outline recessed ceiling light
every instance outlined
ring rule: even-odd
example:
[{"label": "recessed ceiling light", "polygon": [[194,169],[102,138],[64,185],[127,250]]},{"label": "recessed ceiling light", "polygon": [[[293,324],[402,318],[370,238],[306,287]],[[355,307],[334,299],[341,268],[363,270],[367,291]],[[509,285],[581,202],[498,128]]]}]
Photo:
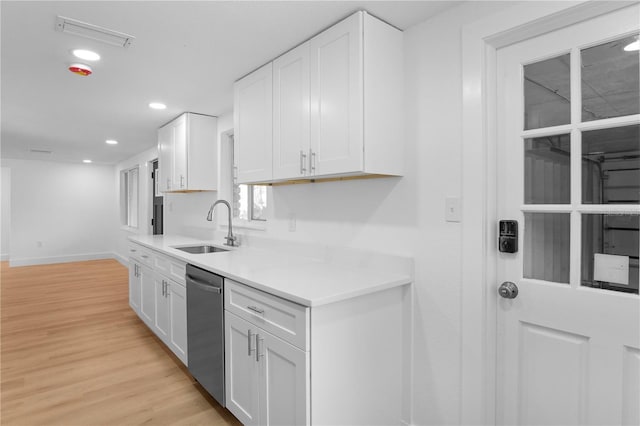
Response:
[{"label": "recessed ceiling light", "polygon": [[118,144],[118,141],[116,140],[106,140],[105,142],[110,145],[114,145]]},{"label": "recessed ceiling light", "polygon": [[72,51],[73,55],[81,59],[91,61],[97,61],[100,59],[100,55],[92,51],[81,49],[76,49]]},{"label": "recessed ceiling light", "polygon": [[635,41],[629,44],[624,47],[624,51],[636,51],[640,50],[640,40],[635,40]]},{"label": "recessed ceiling light", "polygon": [[153,109],[161,110],[166,109],[166,105],[162,103],[156,102],[151,102],[150,104],[149,102],[149,107]]},{"label": "recessed ceiling light", "polygon": [[92,163],[92,160],[88,159],[84,159],[83,162],[84,163]]}]

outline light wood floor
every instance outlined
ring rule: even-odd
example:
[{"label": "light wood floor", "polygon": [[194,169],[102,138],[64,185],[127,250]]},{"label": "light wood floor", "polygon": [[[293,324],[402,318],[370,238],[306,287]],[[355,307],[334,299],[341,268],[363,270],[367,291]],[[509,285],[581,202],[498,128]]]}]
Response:
[{"label": "light wood floor", "polygon": [[127,425],[131,424],[186,425],[240,425],[228,411],[220,406],[196,383],[182,364],[138,318],[128,305],[128,270],[114,259],[61,264],[10,268],[7,262],[2,262],[0,270],[1,288],[1,378],[0,421],[2,425]]}]

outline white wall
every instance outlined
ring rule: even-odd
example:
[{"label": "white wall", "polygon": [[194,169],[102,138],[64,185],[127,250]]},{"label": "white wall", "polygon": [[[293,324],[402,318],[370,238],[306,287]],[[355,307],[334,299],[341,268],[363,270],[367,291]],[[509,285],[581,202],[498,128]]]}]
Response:
[{"label": "white wall", "polygon": [[1,222],[0,235],[1,242],[0,247],[0,260],[9,260],[10,246],[11,210],[11,173],[10,168],[2,167],[1,172],[0,185],[1,183],[0,194],[1,201],[0,222]]},{"label": "white wall", "polygon": [[10,265],[15,266],[112,257],[115,247],[115,236],[117,212],[114,202],[113,167],[90,164],[57,163],[44,161],[2,159],[2,166],[11,169],[11,198]]}]

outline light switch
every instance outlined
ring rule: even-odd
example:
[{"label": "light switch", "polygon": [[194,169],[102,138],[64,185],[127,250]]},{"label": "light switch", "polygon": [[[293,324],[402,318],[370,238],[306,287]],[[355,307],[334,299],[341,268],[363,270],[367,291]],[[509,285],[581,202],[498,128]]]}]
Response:
[{"label": "light switch", "polygon": [[449,222],[461,222],[461,201],[459,197],[445,197],[445,220]]}]

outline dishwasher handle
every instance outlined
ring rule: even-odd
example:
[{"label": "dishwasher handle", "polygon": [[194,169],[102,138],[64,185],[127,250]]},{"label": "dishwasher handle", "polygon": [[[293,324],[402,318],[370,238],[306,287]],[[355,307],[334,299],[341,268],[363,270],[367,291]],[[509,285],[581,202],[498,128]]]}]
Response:
[{"label": "dishwasher handle", "polygon": [[195,285],[197,287],[202,290],[219,294],[221,294],[222,290],[220,287],[213,286],[203,282],[199,281],[196,280],[191,277],[187,277],[187,283]]}]

